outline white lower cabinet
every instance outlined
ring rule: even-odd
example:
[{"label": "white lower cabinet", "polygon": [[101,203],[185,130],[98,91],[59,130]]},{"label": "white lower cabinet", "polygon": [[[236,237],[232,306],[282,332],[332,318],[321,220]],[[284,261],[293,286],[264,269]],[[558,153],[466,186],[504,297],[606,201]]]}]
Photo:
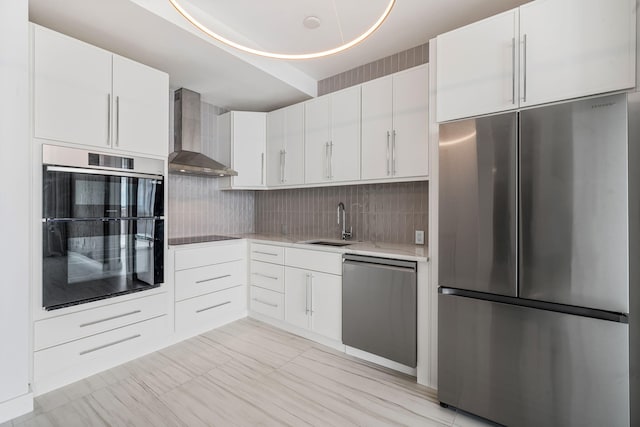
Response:
[{"label": "white lower cabinet", "polygon": [[337,341],[341,341],[342,295],[341,254],[320,251],[292,248],[286,248],[285,255],[285,321],[295,326]]},{"label": "white lower cabinet", "polygon": [[132,324],[38,351],[34,352],[34,381],[36,394],[40,394],[68,383],[72,382],[140,356],[161,346],[166,339],[168,328],[168,315],[164,315]]},{"label": "white lower cabinet", "polygon": [[175,332],[180,337],[192,336],[214,328],[246,316],[246,263],[243,255],[246,247],[242,240],[195,247],[187,247],[175,249]]},{"label": "white lower cabinet", "polygon": [[255,286],[251,286],[250,307],[253,312],[279,320],[284,320],[284,294],[279,292],[272,291]]},{"label": "white lower cabinet", "polygon": [[182,301],[176,303],[175,311],[176,331],[179,334],[185,333],[190,334],[206,331],[238,318],[238,313],[244,313],[246,306],[246,287],[238,284],[237,286]]},{"label": "white lower cabinet", "polygon": [[286,267],[285,274],[286,289],[285,294],[285,320],[297,327],[310,330],[321,335],[341,342],[341,320],[342,280],[341,276],[291,267]]}]

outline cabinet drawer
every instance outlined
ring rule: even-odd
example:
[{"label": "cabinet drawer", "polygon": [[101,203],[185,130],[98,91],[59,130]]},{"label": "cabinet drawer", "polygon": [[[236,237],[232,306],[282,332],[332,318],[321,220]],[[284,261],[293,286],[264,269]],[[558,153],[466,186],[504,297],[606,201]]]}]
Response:
[{"label": "cabinet drawer", "polygon": [[251,266],[250,284],[256,286],[278,292],[284,292],[284,266],[256,261],[252,261]]},{"label": "cabinet drawer", "polygon": [[251,259],[261,261],[277,264],[284,264],[284,247],[278,246],[266,245],[253,243],[251,246]]},{"label": "cabinet drawer", "polygon": [[103,361],[107,363],[117,360],[126,360],[128,355],[133,357],[142,353],[144,348],[153,346],[168,334],[168,328],[167,315],[159,317],[102,333],[43,350],[34,352],[34,375],[36,382],[43,378],[75,369],[88,363],[99,363]]},{"label": "cabinet drawer", "polygon": [[242,274],[242,261],[231,262],[184,270],[175,272],[175,296],[177,302],[186,299],[209,293],[214,292],[244,284],[244,280]]},{"label": "cabinet drawer", "polygon": [[218,245],[206,247],[183,250],[177,250],[175,254],[175,271],[181,270],[228,262],[237,260],[241,260],[244,256],[241,243],[235,243],[237,244]]},{"label": "cabinet drawer", "polygon": [[284,320],[284,294],[264,289],[252,285],[251,290],[251,297],[250,306],[252,311],[277,319]]},{"label": "cabinet drawer", "polygon": [[310,250],[291,248],[286,248],[286,265],[303,269],[318,271],[332,274],[341,275],[342,269],[341,260],[342,262],[342,254],[336,253]]},{"label": "cabinet drawer", "polygon": [[34,331],[34,350],[40,350],[74,340],[162,315],[167,314],[167,294],[164,293],[100,307],[35,322]]},{"label": "cabinet drawer", "polygon": [[227,315],[240,312],[246,308],[245,287],[242,285],[187,300],[176,303],[175,322],[176,320],[176,332],[180,333],[195,330],[203,330],[215,327],[216,322],[223,320]]}]

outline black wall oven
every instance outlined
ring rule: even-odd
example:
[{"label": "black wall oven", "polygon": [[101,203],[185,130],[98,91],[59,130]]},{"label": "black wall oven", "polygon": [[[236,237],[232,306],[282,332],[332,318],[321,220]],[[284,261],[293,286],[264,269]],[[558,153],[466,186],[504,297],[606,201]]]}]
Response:
[{"label": "black wall oven", "polygon": [[158,287],[164,280],[164,161],[137,157],[122,157],[62,147],[44,145],[43,150],[43,216],[42,221],[43,243],[43,278],[42,299],[44,308],[50,310]]}]

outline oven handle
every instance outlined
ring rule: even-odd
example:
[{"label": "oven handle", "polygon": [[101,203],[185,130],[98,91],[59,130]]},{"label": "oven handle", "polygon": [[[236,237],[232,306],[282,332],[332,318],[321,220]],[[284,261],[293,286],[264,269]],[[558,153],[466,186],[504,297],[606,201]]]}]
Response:
[{"label": "oven handle", "polygon": [[128,221],[147,220],[152,221],[165,220],[164,216],[157,217],[107,217],[85,218],[43,218],[42,221],[44,223],[67,222],[77,222],[100,221],[106,222],[109,221]]},{"label": "oven handle", "polygon": [[110,170],[97,169],[81,168],[58,166],[54,166],[48,165],[46,170],[49,172],[65,172],[78,173],[98,175],[115,176],[138,178],[147,179],[156,179],[163,180],[164,178],[162,175],[146,174],[131,172],[126,172]]}]

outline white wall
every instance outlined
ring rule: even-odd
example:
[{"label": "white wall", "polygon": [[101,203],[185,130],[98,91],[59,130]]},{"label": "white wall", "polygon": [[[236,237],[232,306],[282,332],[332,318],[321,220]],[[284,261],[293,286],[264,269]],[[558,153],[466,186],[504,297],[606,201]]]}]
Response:
[{"label": "white wall", "polygon": [[29,394],[29,304],[30,272],[29,268],[30,168],[30,143],[28,135],[28,0],[0,0],[0,92],[2,96],[0,103],[0,422],[30,410],[31,400]]}]

